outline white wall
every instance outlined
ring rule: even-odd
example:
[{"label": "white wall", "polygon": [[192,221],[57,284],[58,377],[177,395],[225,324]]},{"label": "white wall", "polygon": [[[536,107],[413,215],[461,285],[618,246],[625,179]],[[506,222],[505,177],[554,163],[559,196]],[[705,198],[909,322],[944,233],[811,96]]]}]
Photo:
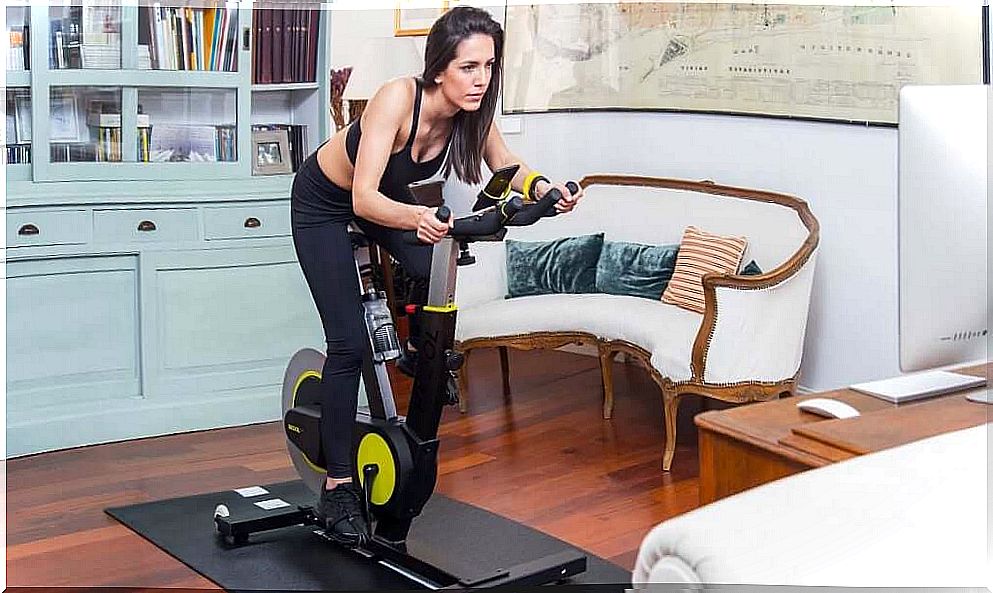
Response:
[{"label": "white wall", "polygon": [[[662,113],[589,113],[531,114],[498,118],[503,129],[520,127],[519,133],[505,135],[508,145],[527,162],[554,179],[578,178],[592,173],[622,173],[701,179],[792,194],[807,201],[821,225],[821,243],[810,314],[801,383],[804,388],[818,390],[899,374],[897,326],[897,133],[896,129],[747,117]],[[363,37],[392,35],[392,11],[335,11],[332,30],[332,66],[341,67],[355,59]],[[490,10],[499,21],[503,18],[503,8]],[[454,193],[468,194],[464,188]]]}]

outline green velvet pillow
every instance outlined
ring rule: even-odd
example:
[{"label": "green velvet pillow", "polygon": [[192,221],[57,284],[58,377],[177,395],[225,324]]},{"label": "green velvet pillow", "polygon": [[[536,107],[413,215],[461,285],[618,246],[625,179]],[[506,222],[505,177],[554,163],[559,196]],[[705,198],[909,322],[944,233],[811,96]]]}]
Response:
[{"label": "green velvet pillow", "polygon": [[532,295],[559,293],[592,293],[596,291],[595,281],[597,264],[603,243],[603,233],[542,242],[506,240],[506,255],[508,298]]},{"label": "green velvet pillow", "polygon": [[738,273],[741,275],[760,275],[763,273],[761,269],[755,261],[756,260],[752,260]]},{"label": "green velvet pillow", "polygon": [[598,292],[610,294],[634,296],[659,300],[673,274],[679,245],[647,245],[634,243],[605,241],[596,269],[596,288]]}]

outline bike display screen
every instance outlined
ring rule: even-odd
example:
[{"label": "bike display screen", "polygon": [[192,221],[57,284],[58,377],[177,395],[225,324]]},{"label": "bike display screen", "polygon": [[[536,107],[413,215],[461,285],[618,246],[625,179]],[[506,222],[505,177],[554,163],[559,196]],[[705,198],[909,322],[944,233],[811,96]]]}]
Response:
[{"label": "bike display screen", "polygon": [[478,194],[476,202],[473,207],[473,212],[493,205],[502,198],[507,191],[514,177],[520,168],[520,164],[513,164],[495,171],[483,190]]}]

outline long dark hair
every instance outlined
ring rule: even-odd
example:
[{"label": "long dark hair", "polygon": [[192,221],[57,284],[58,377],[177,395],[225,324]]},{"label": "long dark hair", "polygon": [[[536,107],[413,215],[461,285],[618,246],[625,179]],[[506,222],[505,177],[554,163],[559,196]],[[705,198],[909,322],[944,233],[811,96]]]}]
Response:
[{"label": "long dark hair", "polygon": [[444,168],[446,178],[454,168],[457,178],[466,183],[475,184],[481,181],[482,149],[493,119],[500,88],[502,66],[503,30],[487,11],[469,6],[458,6],[448,11],[433,24],[426,42],[425,57],[425,67],[421,77],[426,88],[436,87],[435,78],[455,59],[458,43],[475,34],[484,34],[492,37],[495,51],[489,86],[485,92],[478,111],[461,111],[454,117],[451,144]]}]

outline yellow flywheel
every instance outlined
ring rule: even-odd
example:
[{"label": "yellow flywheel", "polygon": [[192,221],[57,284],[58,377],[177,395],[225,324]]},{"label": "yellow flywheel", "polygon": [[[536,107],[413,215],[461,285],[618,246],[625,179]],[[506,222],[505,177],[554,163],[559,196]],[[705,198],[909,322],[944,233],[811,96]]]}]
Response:
[{"label": "yellow flywheel", "polygon": [[370,464],[378,466],[378,472],[374,478],[371,496],[371,503],[378,505],[385,505],[393,495],[397,480],[396,462],[390,447],[381,435],[369,432],[361,439],[357,454],[357,468],[360,481],[364,485],[364,477],[362,468]]}]

